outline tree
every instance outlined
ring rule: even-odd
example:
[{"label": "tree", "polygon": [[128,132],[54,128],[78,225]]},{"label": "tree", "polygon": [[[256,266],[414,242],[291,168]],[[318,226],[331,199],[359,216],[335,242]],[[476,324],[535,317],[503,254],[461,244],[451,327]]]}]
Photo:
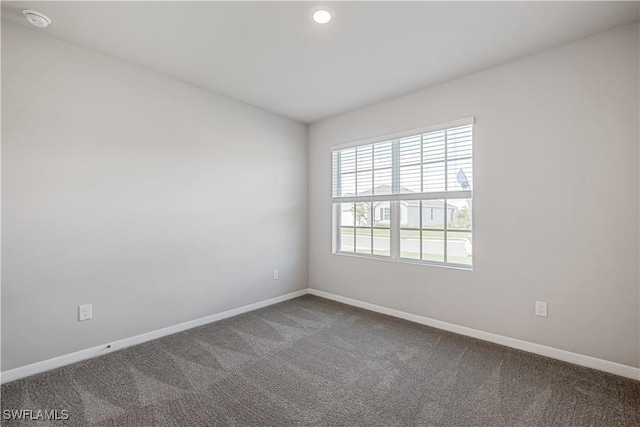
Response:
[{"label": "tree", "polygon": [[452,228],[469,229],[471,228],[471,218],[469,210],[465,207],[466,208],[459,208],[455,220],[451,225]]},{"label": "tree", "polygon": [[352,207],[352,211],[356,225],[362,225],[367,223],[368,213],[368,203],[355,203],[355,213]]}]

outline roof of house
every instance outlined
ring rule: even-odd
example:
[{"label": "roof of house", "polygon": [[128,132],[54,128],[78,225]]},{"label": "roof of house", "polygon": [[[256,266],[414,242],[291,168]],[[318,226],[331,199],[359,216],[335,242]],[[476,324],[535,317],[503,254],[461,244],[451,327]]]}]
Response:
[{"label": "roof of house", "polygon": [[[385,184],[376,186],[373,190],[369,190],[359,193],[358,196],[385,195],[392,194],[392,186]],[[444,205],[444,201],[440,199],[435,199],[431,200],[423,200],[423,207],[434,208],[442,208]],[[419,206],[420,200],[408,200],[406,201],[402,201],[403,204],[409,206]],[[411,194],[416,192],[404,187],[401,188],[401,193]],[[458,209],[458,206],[447,202],[447,207],[451,209]],[[389,203],[385,201],[374,202],[376,206],[382,203]],[[348,196],[355,196],[355,194],[348,194]]]}]

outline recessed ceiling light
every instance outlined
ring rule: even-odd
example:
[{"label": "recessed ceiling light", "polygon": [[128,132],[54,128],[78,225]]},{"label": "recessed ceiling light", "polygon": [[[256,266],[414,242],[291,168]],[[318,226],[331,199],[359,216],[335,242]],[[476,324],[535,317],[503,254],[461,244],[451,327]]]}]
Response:
[{"label": "recessed ceiling light", "polygon": [[327,9],[322,8],[324,9],[318,9],[313,12],[312,16],[314,21],[319,24],[325,24],[329,22],[332,18],[332,12]]},{"label": "recessed ceiling light", "polygon": [[39,12],[32,10],[23,10],[23,13],[29,23],[39,28],[46,28],[52,22],[50,18],[43,14]]}]

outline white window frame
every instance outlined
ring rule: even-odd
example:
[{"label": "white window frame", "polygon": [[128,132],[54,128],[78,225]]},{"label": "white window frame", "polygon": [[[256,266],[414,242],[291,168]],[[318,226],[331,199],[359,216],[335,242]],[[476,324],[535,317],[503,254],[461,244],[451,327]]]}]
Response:
[{"label": "white window frame", "polygon": [[[367,139],[343,144],[331,146],[331,154],[335,151],[382,142],[392,141],[392,194],[358,196],[332,197],[332,254],[378,259],[396,262],[403,262],[415,264],[450,267],[468,270],[473,270],[473,260],[471,265],[458,263],[404,258],[400,256],[400,220],[401,212],[400,205],[401,201],[414,200],[444,200],[444,213],[445,225],[443,230],[445,243],[445,255],[447,246],[447,232],[453,230],[447,230],[447,199],[468,199],[473,201],[473,190],[451,191],[439,191],[415,193],[400,193],[399,140],[406,137],[475,124],[474,117],[462,119]],[[378,202],[380,201],[390,202],[391,215],[390,228],[390,256],[359,253],[354,248],[354,252],[340,251],[341,210],[340,203],[369,202]],[[445,181],[447,177],[447,151],[445,147]],[[471,218],[471,234],[475,233],[472,213]],[[421,224],[423,214],[421,206],[419,213]],[[333,175],[333,154],[331,160],[331,169]],[[338,181],[338,195],[340,193]],[[473,153],[471,159],[473,165]]]}]

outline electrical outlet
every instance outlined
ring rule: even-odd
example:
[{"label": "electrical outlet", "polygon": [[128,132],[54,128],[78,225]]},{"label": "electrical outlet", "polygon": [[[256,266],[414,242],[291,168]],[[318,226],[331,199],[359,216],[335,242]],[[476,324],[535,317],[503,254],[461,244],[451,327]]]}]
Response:
[{"label": "electrical outlet", "polygon": [[80,305],[79,308],[79,316],[78,320],[81,321],[88,320],[92,318],[92,304],[87,304],[85,305]]},{"label": "electrical outlet", "polygon": [[535,303],[535,315],[543,317],[547,317],[547,302],[537,301]]},{"label": "electrical outlet", "polygon": [[279,278],[279,271],[277,270],[273,270],[273,280],[278,280]]}]

